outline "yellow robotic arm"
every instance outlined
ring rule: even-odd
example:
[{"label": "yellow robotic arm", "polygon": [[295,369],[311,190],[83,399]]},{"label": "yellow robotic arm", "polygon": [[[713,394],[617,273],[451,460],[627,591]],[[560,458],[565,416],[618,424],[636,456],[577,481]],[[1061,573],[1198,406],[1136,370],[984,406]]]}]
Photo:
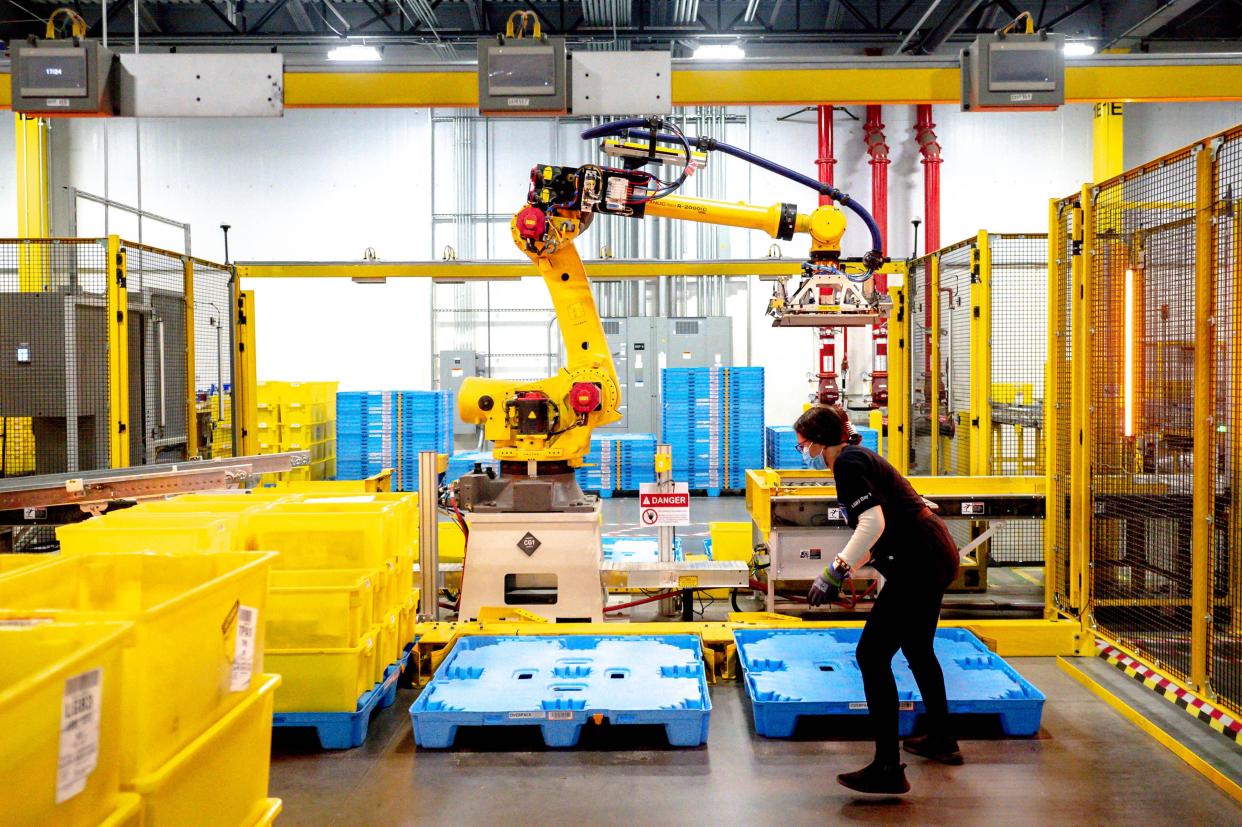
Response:
[{"label": "yellow robotic arm", "polygon": [[577,167],[535,166],[527,205],[513,219],[511,227],[515,243],[532,259],[549,289],[565,346],[566,366],[556,375],[531,384],[479,377],[464,381],[457,404],[463,421],[483,425],[485,438],[493,442],[493,454],[499,461],[535,463],[528,473],[535,477],[539,463],[564,463],[567,468],[577,467],[588,451],[591,429],[620,420],[619,381],[584,268],[573,240],[588,227],[595,213],[663,217],[763,231],[774,238],[789,239],[799,232],[811,235],[812,259],[835,263],[846,226],[845,216],[835,204],[821,206],[809,214],[800,214],[791,203],[766,207],[671,195],[655,200],[646,199],[650,178],[646,173],[589,165]]}]

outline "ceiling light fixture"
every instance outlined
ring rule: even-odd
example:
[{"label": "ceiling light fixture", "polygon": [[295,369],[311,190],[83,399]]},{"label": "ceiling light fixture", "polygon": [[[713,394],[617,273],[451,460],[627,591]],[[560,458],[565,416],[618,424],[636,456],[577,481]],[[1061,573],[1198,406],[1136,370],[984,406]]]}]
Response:
[{"label": "ceiling light fixture", "polygon": [[735,42],[731,44],[708,44],[698,46],[694,51],[692,57],[696,59],[737,60],[745,58],[746,54],[743,48]]},{"label": "ceiling light fixture", "polygon": [[365,45],[351,44],[330,49],[326,57],[331,61],[366,62],[374,62],[382,60],[381,52],[377,47]]},{"label": "ceiling light fixture", "polygon": [[1080,57],[1086,57],[1095,54],[1096,48],[1093,44],[1083,41],[1068,41],[1064,47],[1064,53],[1067,58]]}]

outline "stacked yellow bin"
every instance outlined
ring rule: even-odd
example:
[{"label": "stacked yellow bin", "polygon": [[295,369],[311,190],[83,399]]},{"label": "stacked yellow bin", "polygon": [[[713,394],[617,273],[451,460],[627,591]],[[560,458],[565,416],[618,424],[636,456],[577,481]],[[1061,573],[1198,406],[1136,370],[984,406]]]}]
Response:
[{"label": "stacked yellow bin", "polygon": [[121,792],[120,759],[122,738],[122,657],[124,645],[132,644],[133,626],[123,622],[34,624],[0,621],[0,726],[5,734],[0,744],[0,764],[5,782],[0,787],[0,811],[4,824],[19,827],[82,827],[140,825],[142,803],[136,794]]},{"label": "stacked yellow bin", "polygon": [[333,479],[336,473],[336,395],[338,382],[288,382],[268,381],[257,384],[259,453],[274,453],[292,451],[307,451],[311,455],[308,466],[272,476],[279,482]]},{"label": "stacked yellow bin", "polygon": [[[276,554],[255,552],[187,553],[124,552],[90,553],[82,551],[51,562],[20,567],[0,577],[0,627],[20,625],[53,637],[79,624],[118,621],[133,625],[119,654],[120,667],[103,665],[103,712],[111,702],[119,705],[119,744],[105,743],[107,730],[100,728],[98,760],[87,778],[82,801],[99,804],[101,795],[114,807],[107,824],[177,825],[202,824],[243,827],[271,823],[281,803],[267,797],[272,707],[279,676],[264,674],[264,635],[269,571]],[[140,797],[139,813],[115,812],[121,806],[133,807],[132,799],[89,791],[96,778],[106,787],[109,773],[117,774],[120,790]],[[0,753],[10,773],[25,764],[10,764],[17,746],[7,736]],[[59,817],[30,823],[99,824],[99,817],[91,821]],[[73,641],[74,658],[95,652],[86,640]],[[0,637],[0,684],[11,661]],[[0,687],[0,715],[9,695]],[[99,531],[103,546],[109,545],[109,531]],[[30,650],[56,652],[51,643]],[[106,694],[119,685],[119,701]],[[9,785],[25,795],[25,784]],[[55,687],[58,715],[61,687]],[[75,665],[64,671],[82,674]]]},{"label": "stacked yellow bin", "polygon": [[276,712],[354,712],[360,697],[384,678],[386,669],[401,659],[406,643],[412,642],[416,602],[412,571],[417,513],[417,495],[376,493],[355,495],[291,495],[251,515],[246,531],[249,547],[281,551],[272,577],[268,621],[268,667],[282,675],[284,681],[275,701]]}]

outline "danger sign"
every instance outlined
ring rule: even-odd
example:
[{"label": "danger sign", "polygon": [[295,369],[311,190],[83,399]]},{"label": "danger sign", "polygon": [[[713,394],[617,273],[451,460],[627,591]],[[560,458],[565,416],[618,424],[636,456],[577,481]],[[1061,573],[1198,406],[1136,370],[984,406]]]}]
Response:
[{"label": "danger sign", "polygon": [[640,487],[639,507],[641,524],[645,526],[686,526],[690,524],[689,505],[690,500],[687,483],[673,483],[673,491],[658,491],[659,483],[642,483]]}]

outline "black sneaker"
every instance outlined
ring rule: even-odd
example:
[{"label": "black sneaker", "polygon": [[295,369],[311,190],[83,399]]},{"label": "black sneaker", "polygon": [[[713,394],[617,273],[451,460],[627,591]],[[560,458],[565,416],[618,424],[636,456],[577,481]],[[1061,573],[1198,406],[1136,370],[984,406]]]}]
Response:
[{"label": "black sneaker", "polygon": [[854,772],[839,774],[836,779],[843,786],[860,793],[875,795],[901,795],[909,792],[910,786],[905,776],[903,764],[884,766],[873,763],[861,770]]},{"label": "black sneaker", "polygon": [[920,736],[907,739],[903,744],[905,751],[943,764],[956,766],[964,763],[957,741],[952,738],[933,738],[929,736]]}]

